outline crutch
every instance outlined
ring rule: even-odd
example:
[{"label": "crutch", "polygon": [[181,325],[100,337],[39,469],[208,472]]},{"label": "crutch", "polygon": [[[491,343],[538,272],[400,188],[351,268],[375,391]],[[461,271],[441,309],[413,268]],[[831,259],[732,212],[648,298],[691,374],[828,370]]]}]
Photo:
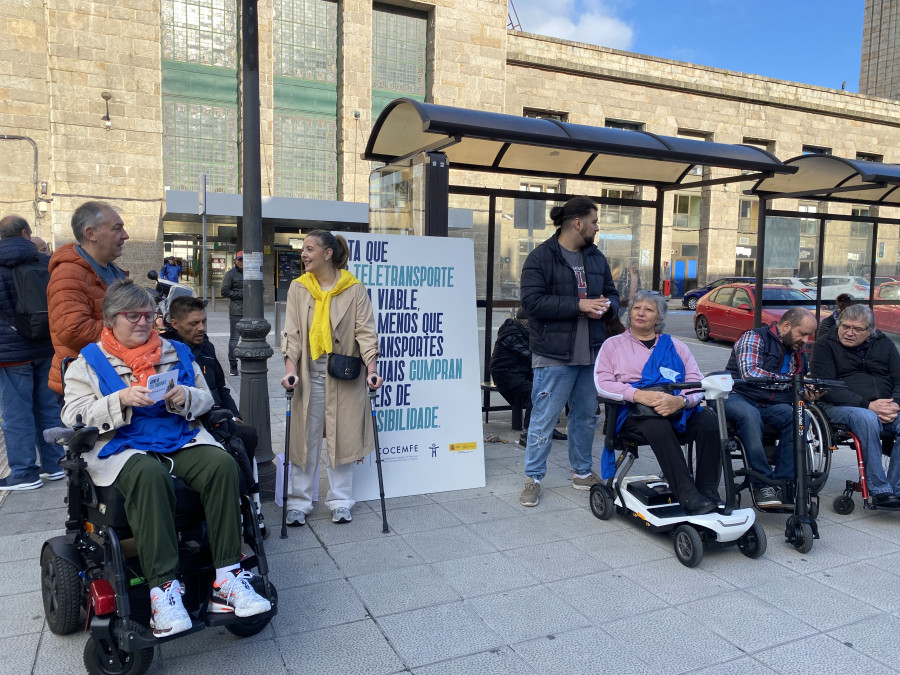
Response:
[{"label": "crutch", "polygon": [[[283,502],[280,538],[284,539],[287,538],[287,528],[286,523],[288,507],[287,506],[288,494],[289,454],[291,415],[291,403],[294,392],[294,389],[286,389],[285,395],[286,399],[286,416],[285,441],[283,467],[283,487],[282,498]],[[296,377],[292,376],[288,378],[288,383],[292,385],[296,382]]]},{"label": "crutch", "polygon": [[374,399],[376,395],[375,390],[369,389],[368,394],[372,416],[377,470],[383,523],[383,533],[389,533],[390,531],[387,523],[385,497],[382,469],[382,463],[379,438],[377,428],[377,422],[374,404]]}]

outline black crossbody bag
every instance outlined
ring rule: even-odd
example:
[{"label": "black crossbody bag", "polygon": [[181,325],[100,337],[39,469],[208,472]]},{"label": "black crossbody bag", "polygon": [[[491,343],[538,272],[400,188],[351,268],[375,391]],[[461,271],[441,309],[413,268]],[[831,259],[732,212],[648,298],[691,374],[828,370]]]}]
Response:
[{"label": "black crossbody bag", "polygon": [[329,353],[327,361],[327,372],[331,377],[342,380],[354,380],[358,378],[361,372],[362,362],[362,358],[335,353]]}]

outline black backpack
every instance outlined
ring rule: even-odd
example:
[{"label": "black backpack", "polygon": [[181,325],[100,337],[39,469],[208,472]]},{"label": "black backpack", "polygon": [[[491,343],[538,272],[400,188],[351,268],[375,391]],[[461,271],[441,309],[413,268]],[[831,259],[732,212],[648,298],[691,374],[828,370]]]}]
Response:
[{"label": "black backpack", "polygon": [[12,279],[15,296],[14,314],[6,322],[23,338],[32,342],[50,339],[47,292],[50,276],[47,261],[35,257],[12,268]]}]

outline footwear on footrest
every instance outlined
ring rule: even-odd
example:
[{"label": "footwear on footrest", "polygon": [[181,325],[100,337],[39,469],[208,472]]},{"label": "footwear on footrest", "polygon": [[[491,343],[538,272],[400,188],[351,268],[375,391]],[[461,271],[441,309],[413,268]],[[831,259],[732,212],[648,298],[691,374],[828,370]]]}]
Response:
[{"label": "footwear on footrest", "polygon": [[760,508],[782,508],[783,504],[778,491],[775,487],[767,486],[757,489],[754,493],[754,497],[757,504]]},{"label": "footwear on footrest", "polygon": [[183,605],[181,597],[184,591],[178,580],[173,580],[150,590],[151,600],[151,615],[150,625],[155,637],[166,637],[177,634],[191,628],[192,624],[190,616]]},{"label": "footwear on footrest", "polygon": [[702,515],[716,511],[716,504],[702,494],[696,492],[683,501],[682,506],[685,512],[689,515]]},{"label": "footwear on footrest", "polygon": [[228,613],[232,612],[239,617],[249,617],[271,610],[271,602],[259,595],[251,585],[254,575],[245,570],[240,569],[228,573],[228,579],[218,587],[213,583],[209,611],[217,613]]},{"label": "footwear on footrest", "polygon": [[872,495],[870,501],[875,506],[885,508],[900,508],[900,498],[890,491],[885,493],[880,493]]}]

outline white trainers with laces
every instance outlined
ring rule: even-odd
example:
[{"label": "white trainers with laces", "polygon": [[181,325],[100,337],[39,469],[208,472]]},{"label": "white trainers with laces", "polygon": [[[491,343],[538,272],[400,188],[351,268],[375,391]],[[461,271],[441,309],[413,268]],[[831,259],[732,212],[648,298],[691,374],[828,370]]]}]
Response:
[{"label": "white trainers with laces", "polygon": [[254,575],[245,570],[236,570],[228,573],[228,578],[220,587],[213,584],[209,612],[224,613],[232,612],[239,617],[249,617],[271,610],[271,602],[259,595],[253,588],[251,584]]},{"label": "white trainers with laces", "polygon": [[190,616],[183,605],[181,597],[184,592],[178,580],[173,580],[151,590],[151,617],[150,624],[155,637],[166,637],[191,629],[192,623]]}]

